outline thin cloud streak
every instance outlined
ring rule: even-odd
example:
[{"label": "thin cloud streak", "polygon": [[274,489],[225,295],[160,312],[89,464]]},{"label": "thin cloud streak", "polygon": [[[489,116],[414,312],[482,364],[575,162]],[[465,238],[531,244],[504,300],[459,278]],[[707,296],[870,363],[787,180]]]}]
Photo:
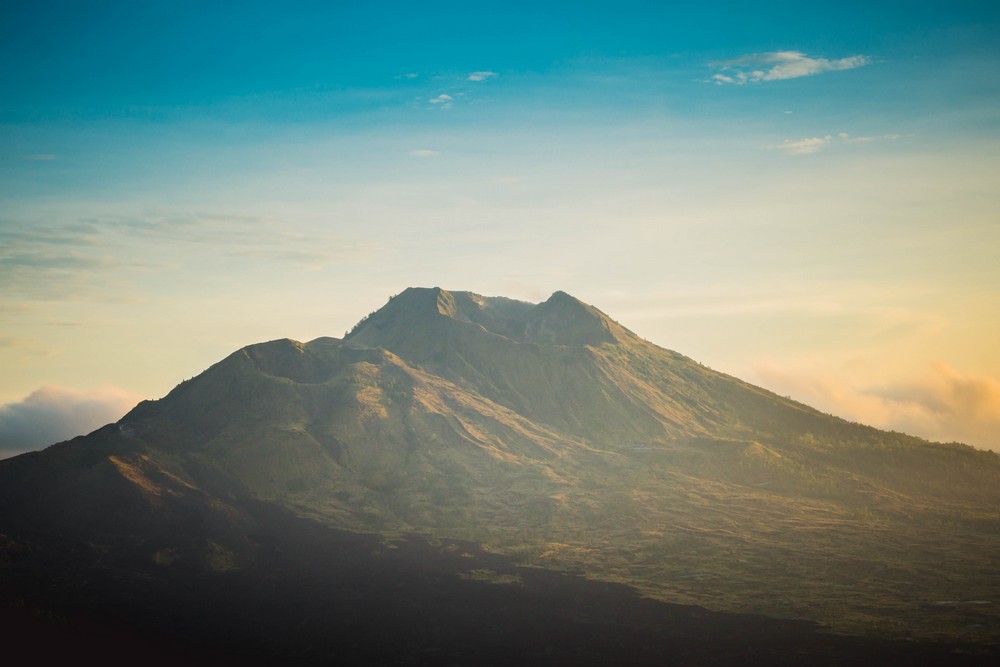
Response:
[{"label": "thin cloud streak", "polygon": [[[278,221],[256,216],[166,212],[157,214],[114,215],[42,225],[13,221],[0,234],[4,253],[0,255],[0,286],[8,299],[15,298],[73,300],[97,296],[104,300],[132,294],[134,285],[141,277],[178,269],[178,261],[193,267],[196,272],[210,271],[219,257],[240,257],[267,262],[274,267],[314,269],[366,261],[382,250],[380,244],[314,228],[292,230]],[[214,258],[212,263],[197,262],[198,257],[208,254]],[[253,263],[255,272],[262,268],[259,263]]]},{"label": "thin cloud streak", "polygon": [[798,51],[778,51],[744,55],[739,58],[713,64],[720,70],[709,80],[717,85],[740,85],[805,77],[833,71],[840,71],[853,69],[871,64],[872,59],[864,55],[856,55],[838,59],[815,58]]},{"label": "thin cloud streak", "polygon": [[767,146],[767,149],[778,150],[787,155],[804,155],[818,153],[830,144],[833,139],[829,134],[823,137],[812,137],[794,140],[786,140],[780,144]]},{"label": "thin cloud streak", "polygon": [[41,345],[38,340],[30,338],[13,336],[0,336],[0,350],[5,349],[16,350],[19,354],[40,357],[47,357],[59,354],[59,350],[54,349]]},{"label": "thin cloud streak", "polygon": [[488,80],[499,76],[497,72],[489,71],[477,71],[469,74],[467,78],[468,81],[479,82]]},{"label": "thin cloud streak", "polygon": [[842,132],[835,135],[827,135],[820,137],[812,137],[786,140],[779,144],[775,144],[764,146],[769,150],[778,150],[787,155],[804,155],[817,153],[834,144],[867,144],[878,141],[892,141],[901,138],[901,134],[891,134],[876,136],[856,136]]}]

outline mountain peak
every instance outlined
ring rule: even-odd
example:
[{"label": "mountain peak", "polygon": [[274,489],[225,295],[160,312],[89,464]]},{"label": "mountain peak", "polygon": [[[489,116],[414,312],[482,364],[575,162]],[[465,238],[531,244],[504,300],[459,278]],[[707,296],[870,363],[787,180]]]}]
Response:
[{"label": "mountain peak", "polygon": [[501,297],[487,297],[468,291],[450,291],[440,288],[411,287],[389,299],[387,304],[361,321],[347,337],[357,343],[380,345],[387,341],[386,334],[393,332],[391,337],[415,334],[416,329],[428,326],[442,326],[441,318],[465,324],[476,325],[487,333],[499,335],[516,342],[577,346],[610,343],[620,340],[625,330],[599,310],[560,290],[555,292],[544,302],[537,304]]},{"label": "mountain peak", "polygon": [[557,290],[552,293],[547,301],[574,301],[572,302],[582,303],[577,299],[563,290]]},{"label": "mountain peak", "polygon": [[622,328],[599,310],[560,290],[555,292],[544,302],[535,307],[527,320],[524,332],[524,339],[533,342],[566,345],[597,345],[616,342],[619,338],[614,334],[623,332]]}]

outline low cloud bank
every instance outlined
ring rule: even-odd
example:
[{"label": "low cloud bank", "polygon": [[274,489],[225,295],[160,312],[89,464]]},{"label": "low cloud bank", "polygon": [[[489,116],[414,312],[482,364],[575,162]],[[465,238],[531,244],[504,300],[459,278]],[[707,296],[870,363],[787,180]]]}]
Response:
[{"label": "low cloud bank", "polygon": [[27,451],[39,449],[92,431],[108,423],[115,422],[137,404],[140,398],[124,390],[108,386],[88,391],[83,391],[55,386],[43,386],[19,402],[0,406],[0,458],[6,458]]},{"label": "low cloud bank", "polygon": [[992,377],[962,373],[940,362],[930,365],[918,374],[904,379],[878,384],[849,375],[795,370],[770,366],[759,366],[754,370],[759,383],[781,394],[786,394],[826,412],[883,429],[899,431],[934,441],[959,442],[1000,452],[1000,382]]}]

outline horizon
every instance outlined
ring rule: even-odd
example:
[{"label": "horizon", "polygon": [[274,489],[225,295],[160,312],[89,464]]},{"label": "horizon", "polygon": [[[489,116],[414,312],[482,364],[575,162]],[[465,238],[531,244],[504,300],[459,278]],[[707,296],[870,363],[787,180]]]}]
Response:
[{"label": "horizon", "polygon": [[115,420],[140,400],[157,398],[240,347],[277,338],[337,337],[406,286],[428,284],[535,302],[558,289],[592,305],[650,342],[838,417],[929,439],[1000,450],[1000,164],[1000,10],[971,3],[792,4],[576,3],[487,5],[382,3],[201,4],[55,1],[8,8],[0,33],[0,268],[0,457],[49,445]]}]

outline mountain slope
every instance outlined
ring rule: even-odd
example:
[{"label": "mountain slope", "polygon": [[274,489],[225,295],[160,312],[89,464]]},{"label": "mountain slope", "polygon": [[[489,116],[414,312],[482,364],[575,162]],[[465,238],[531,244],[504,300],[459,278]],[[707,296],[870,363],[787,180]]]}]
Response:
[{"label": "mountain slope", "polygon": [[657,599],[693,603],[716,609],[815,619],[842,631],[1000,641],[997,605],[937,604],[965,600],[1000,601],[1000,575],[994,566],[1000,547],[1000,460],[993,454],[958,445],[941,445],[846,422],[710,369],[639,338],[592,306],[559,291],[541,304],[434,289],[408,289],[361,322],[344,339],[278,340],[241,349],[157,401],[144,401],[118,423],[39,453],[0,462],[0,532],[39,531],[78,537],[134,531],[134,550],[148,560],[227,570],[247,567],[258,555],[251,536],[256,520],[245,502],[266,502],[328,526],[392,534],[402,531],[481,542],[530,564],[580,571],[594,578],[626,583]]}]

